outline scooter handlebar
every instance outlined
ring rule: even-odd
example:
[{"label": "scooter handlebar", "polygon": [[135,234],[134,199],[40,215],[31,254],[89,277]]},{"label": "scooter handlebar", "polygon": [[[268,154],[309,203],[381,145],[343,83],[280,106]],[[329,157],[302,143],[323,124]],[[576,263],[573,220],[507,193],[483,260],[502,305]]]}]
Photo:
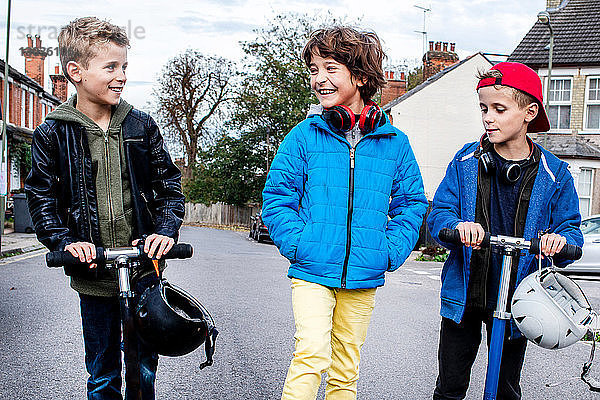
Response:
[{"label": "scooter handlebar", "polygon": [[168,259],[182,259],[191,258],[193,255],[193,247],[189,244],[182,243],[178,244],[174,244],[170,251],[161,258]]},{"label": "scooter handlebar", "polygon": [[[554,257],[558,257],[563,259],[576,260],[580,259],[583,254],[582,248],[578,246],[566,243],[563,247],[560,252],[556,253]],[[531,245],[529,249],[530,254],[539,254],[540,250],[539,247],[540,239],[534,237],[531,241]]]},{"label": "scooter handlebar", "polygon": [[[555,257],[560,258],[573,260],[577,260],[581,258],[583,253],[581,247],[566,243],[559,253],[555,254]],[[451,244],[462,245],[459,231],[456,229],[451,229],[445,228],[440,231],[439,236],[440,240]],[[539,238],[533,238],[530,242],[530,246],[528,250],[530,254],[539,254],[539,244],[540,242]],[[491,234],[486,231],[484,239],[481,244],[482,249],[489,247],[491,239]]]},{"label": "scooter handlebar", "polygon": [[[57,267],[70,266],[83,265],[78,257],[73,256],[70,252],[66,251],[52,251],[46,254],[46,263],[48,267],[52,268]],[[97,247],[97,255],[98,253],[98,249],[102,249]],[[98,256],[94,261],[96,263]]]},{"label": "scooter handlebar", "polygon": [[[460,235],[459,231],[456,229],[443,228],[440,232],[439,235],[440,240],[449,243],[457,245],[463,245]],[[487,231],[481,244],[481,247],[485,248],[489,247],[490,243],[491,234]]]},{"label": "scooter handlebar", "polygon": [[[87,265],[87,263],[82,263],[78,257],[74,257],[69,251],[53,251],[46,254],[46,262],[48,267],[57,267],[83,265]],[[181,243],[173,245],[169,252],[163,255],[162,259],[180,259],[191,258],[193,254],[193,247],[189,244]],[[106,264],[105,253],[105,249],[101,247],[96,247],[96,258],[91,262],[99,264]],[[147,255],[143,251],[143,246],[138,246],[139,254],[138,258],[143,258],[148,259]],[[114,254],[117,249],[106,249]]]}]

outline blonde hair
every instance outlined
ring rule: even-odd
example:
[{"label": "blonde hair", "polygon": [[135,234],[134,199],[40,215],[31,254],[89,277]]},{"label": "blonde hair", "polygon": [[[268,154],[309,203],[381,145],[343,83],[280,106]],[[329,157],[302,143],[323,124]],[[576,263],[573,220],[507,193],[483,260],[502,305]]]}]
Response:
[{"label": "blonde hair", "polygon": [[98,47],[111,42],[119,46],[129,47],[129,41],[124,29],[109,22],[101,20],[95,17],[83,17],[74,20],[62,28],[58,37],[60,60],[63,72],[67,79],[73,83],[67,72],[66,65],[72,61],[79,63],[86,69],[89,64],[89,60],[97,54]]},{"label": "blonde hair", "polygon": [[[530,103],[535,103],[539,105],[538,101],[532,96],[518,89],[509,86],[499,85],[494,85],[495,89],[499,89],[499,87],[505,87],[511,90],[513,98],[521,109],[526,108]],[[486,71],[479,70],[477,74],[477,78],[479,81],[490,78],[503,78],[503,73],[498,70],[491,69]]]}]

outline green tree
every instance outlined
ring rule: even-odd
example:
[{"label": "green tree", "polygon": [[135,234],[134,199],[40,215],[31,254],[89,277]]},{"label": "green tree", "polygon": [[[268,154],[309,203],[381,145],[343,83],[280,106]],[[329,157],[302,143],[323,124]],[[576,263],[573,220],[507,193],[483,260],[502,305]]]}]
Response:
[{"label": "green tree", "polygon": [[246,57],[242,88],[235,100],[235,107],[231,125],[243,133],[256,136],[258,147],[254,150],[259,152],[265,159],[264,168],[260,168],[262,173],[266,173],[266,166],[286,134],[299,122],[304,119],[310,103],[314,102],[309,85],[309,76],[301,54],[304,45],[315,28],[315,23],[308,15],[294,14],[275,15],[269,26],[258,30],[256,39],[241,44]]},{"label": "green tree", "polygon": [[208,150],[201,152],[199,156],[200,162],[195,170],[193,179],[185,186],[186,198],[190,201],[209,205],[218,202],[236,205],[241,205],[260,197],[265,181],[264,175],[256,173],[255,167],[263,161],[257,152],[249,151],[254,145],[253,137],[248,135],[237,138],[228,135],[224,135]]},{"label": "green tree", "polygon": [[308,71],[300,54],[311,32],[319,27],[339,23],[330,15],[316,18],[312,15],[290,13],[275,16],[266,27],[256,30],[257,37],[253,40],[241,43],[245,56],[239,89],[233,102],[232,115],[228,125],[230,132],[213,147],[203,154],[202,162],[187,190],[188,196],[206,203],[221,201],[232,204],[242,204],[246,202],[259,202],[270,163],[283,138],[295,125],[304,119],[311,103],[316,103],[316,99],[311,94]]},{"label": "green tree", "polygon": [[408,73],[407,82],[407,91],[409,91],[417,86],[423,82],[423,70],[422,66],[420,66],[415,68]]}]

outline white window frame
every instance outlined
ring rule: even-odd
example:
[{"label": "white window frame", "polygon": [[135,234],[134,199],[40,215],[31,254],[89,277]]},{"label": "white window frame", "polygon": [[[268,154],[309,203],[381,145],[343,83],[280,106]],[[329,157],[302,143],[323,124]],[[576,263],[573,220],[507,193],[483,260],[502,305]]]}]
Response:
[{"label": "white window frame", "polygon": [[[559,75],[550,77],[552,81],[561,81],[566,80],[570,81],[569,101],[548,101],[548,109],[552,106],[570,106],[570,116],[569,121],[571,121],[573,108],[572,104],[573,96],[573,76],[563,76]],[[564,128],[552,128],[548,131],[551,133],[571,133],[571,123],[569,123],[569,127],[565,130]],[[544,80],[544,91],[543,93],[544,97],[549,94],[547,89],[548,79],[547,75]],[[558,114],[558,118],[560,118],[560,112]],[[547,113],[550,111],[546,109]],[[560,124],[560,119],[559,120],[559,126]]]},{"label": "white window frame", "polygon": [[34,129],[35,128],[33,119],[34,115],[34,110],[33,112],[34,106],[34,94],[33,92],[29,92],[29,124],[28,128]]},{"label": "white window frame", "polygon": [[[593,199],[594,181],[594,168],[588,167],[581,167],[578,175],[577,184],[577,192],[579,200],[585,199],[589,200],[589,208],[586,213],[585,216],[581,209],[580,211],[583,218],[587,216],[592,215],[592,203]],[[580,180],[584,171],[590,171],[590,182],[589,195],[581,195],[579,188]]]},{"label": "white window frame", "polygon": [[595,100],[589,100],[590,80],[594,79],[598,81],[598,85],[596,90],[600,91],[600,75],[587,76],[586,80],[586,84],[584,98],[583,128],[583,131],[587,133],[600,133],[600,128],[587,128],[588,110],[588,105],[600,105],[600,96]]},{"label": "white window frame", "polygon": [[18,124],[22,127],[27,127],[26,123],[25,114],[25,97],[26,97],[28,92],[27,92],[26,88],[20,88],[21,90],[21,97],[20,124]]}]

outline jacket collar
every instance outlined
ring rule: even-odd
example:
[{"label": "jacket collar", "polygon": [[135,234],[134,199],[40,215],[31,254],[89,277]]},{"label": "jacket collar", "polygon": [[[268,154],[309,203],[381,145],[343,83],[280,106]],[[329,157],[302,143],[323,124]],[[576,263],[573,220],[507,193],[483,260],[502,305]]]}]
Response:
[{"label": "jacket collar", "polygon": [[[317,127],[339,138],[344,138],[343,133],[339,133],[334,131],[326,122],[323,118],[321,114],[311,114],[306,118],[310,121],[310,125]],[[394,128],[391,124],[386,114],[384,112],[384,118],[386,118],[386,123],[373,131],[368,133],[363,137],[388,136],[396,136],[397,134]]]}]

